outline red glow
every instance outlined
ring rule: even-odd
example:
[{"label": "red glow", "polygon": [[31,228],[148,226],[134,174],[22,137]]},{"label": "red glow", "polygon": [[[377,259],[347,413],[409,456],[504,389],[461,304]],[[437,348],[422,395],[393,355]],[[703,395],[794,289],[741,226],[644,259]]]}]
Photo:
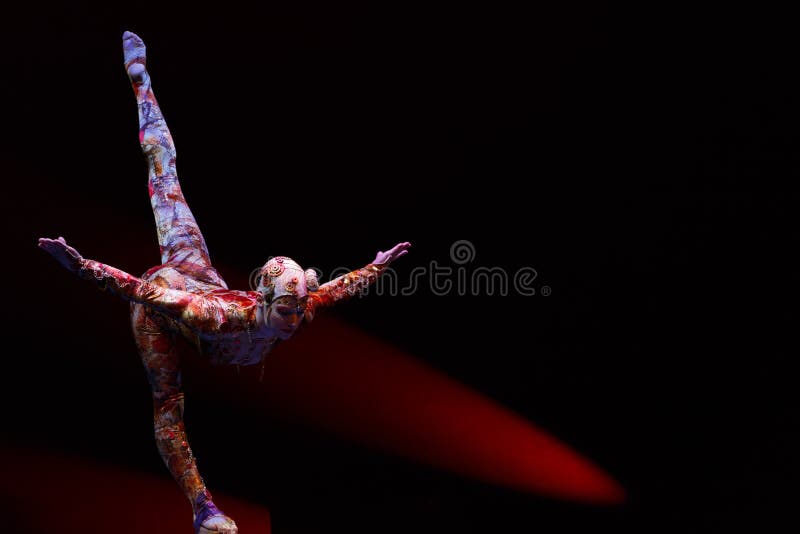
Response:
[{"label": "red glow", "polygon": [[393,347],[329,317],[318,319],[303,333],[268,357],[263,383],[239,383],[237,389],[243,394],[255,395],[266,409],[316,427],[323,427],[345,438],[388,452],[484,481],[557,498],[596,503],[618,503],[624,500],[624,489],[607,474],[548,433],[477,392],[468,388]]},{"label": "red glow", "polygon": [[[53,452],[0,448],[0,497],[11,497],[14,505],[4,513],[4,525],[24,527],[19,532],[102,532],[118,534],[138,534],[145,532],[193,533],[191,507],[165,470],[164,477],[140,473],[112,464]],[[255,532],[267,534],[271,533],[269,512],[264,508],[214,491],[214,501],[236,521],[241,532]]]}]

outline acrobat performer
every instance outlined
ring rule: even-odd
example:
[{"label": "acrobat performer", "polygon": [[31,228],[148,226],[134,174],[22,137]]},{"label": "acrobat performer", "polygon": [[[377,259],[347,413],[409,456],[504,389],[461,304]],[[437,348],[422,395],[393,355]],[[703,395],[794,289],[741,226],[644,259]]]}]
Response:
[{"label": "acrobat performer", "polygon": [[54,239],[41,238],[38,245],[71,272],[130,302],[133,332],[153,394],[155,438],[160,455],[192,506],[195,533],[233,534],[238,531],[234,521],[217,508],[199,472],[183,422],[184,396],[176,344],[177,336],[183,336],[214,364],[254,365],[261,362],[278,342],[289,339],[303,321],[310,321],[317,310],[359,293],[376,280],[390,263],[407,253],[410,243],[404,242],[376,255],[373,261],[364,267],[320,285],[314,270],[305,270],[289,257],[273,257],[259,270],[255,291],[230,290],[211,263],[205,241],[181,191],[176,171],[176,154],[170,133],[155,98],[146,68],[146,49],[142,40],[130,31],[123,34],[124,63],[136,96],[140,124],[139,140],[148,163],[150,200],[154,212],[162,263],[148,270],[139,278],[108,265],[84,258],[61,237]]}]

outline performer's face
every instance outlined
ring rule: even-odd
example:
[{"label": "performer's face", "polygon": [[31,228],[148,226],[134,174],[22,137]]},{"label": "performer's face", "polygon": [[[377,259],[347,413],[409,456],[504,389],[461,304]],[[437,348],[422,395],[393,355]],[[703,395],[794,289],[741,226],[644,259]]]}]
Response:
[{"label": "performer's face", "polygon": [[270,311],[267,320],[267,324],[276,331],[277,336],[281,339],[285,340],[292,336],[299,326],[303,318],[304,310],[297,297],[286,295],[275,299],[270,307]]},{"label": "performer's face", "polygon": [[305,309],[305,303],[308,297],[305,272],[298,264],[289,258],[281,257],[281,261],[271,260],[261,269],[269,269],[270,263],[274,261],[282,272],[277,277],[269,279],[274,292],[278,295],[269,305],[267,314],[264,318],[265,325],[272,330],[279,339],[288,339],[298,328],[304,316]]}]

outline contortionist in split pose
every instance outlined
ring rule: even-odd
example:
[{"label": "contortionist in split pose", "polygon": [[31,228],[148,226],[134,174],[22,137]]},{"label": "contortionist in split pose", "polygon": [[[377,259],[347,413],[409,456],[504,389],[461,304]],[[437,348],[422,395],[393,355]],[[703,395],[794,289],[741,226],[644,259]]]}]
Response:
[{"label": "contortionist in split pose", "polygon": [[385,252],[378,252],[371,264],[319,286],[314,270],[305,270],[289,257],[273,257],[260,269],[255,292],[230,290],[211,263],[205,241],[181,191],[176,172],[176,155],[171,136],[154,96],[146,66],[145,45],[137,35],[125,31],[123,38],[125,68],[133,86],[138,106],[140,130],[139,139],[149,166],[149,194],[155,217],[162,262],[138,278],[113,267],[83,257],[62,239],[39,239],[39,245],[70,271],[131,302],[132,324],[136,343],[146,369],[154,400],[155,439],[161,456],[176,481],[192,505],[195,533],[237,533],[236,524],[215,506],[199,472],[186,433],[183,420],[184,399],[176,343],[176,336],[183,336],[214,364],[252,365],[259,363],[278,341],[290,338],[303,320],[310,321],[316,310],[358,293],[376,280],[388,264],[407,253],[409,242],[400,243]]}]

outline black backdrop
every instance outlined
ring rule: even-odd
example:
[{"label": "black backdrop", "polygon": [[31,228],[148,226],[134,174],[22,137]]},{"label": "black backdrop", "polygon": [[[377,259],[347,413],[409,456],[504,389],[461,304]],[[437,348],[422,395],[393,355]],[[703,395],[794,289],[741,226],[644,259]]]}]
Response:
[{"label": "black backdrop", "polygon": [[794,501],[790,488],[797,475],[797,421],[787,345],[791,306],[794,188],[798,157],[795,39],[786,14],[713,8],[626,9],[585,2],[530,8],[351,4],[347,6],[239,5],[230,2],[200,7],[81,5],[19,7],[5,16],[3,59],[4,294],[3,439],[88,453],[142,469],[162,472],[151,439],[148,390],[130,339],[126,307],[72,279],[35,248],[36,237],[63,235],[84,254],[138,274],[157,261],[157,251],[138,144],[135,105],[122,65],[120,35],[128,28],[146,40],[155,91],[175,138],[182,185],[224,275],[242,286],[248,271],[271,254],[286,254],[328,272],[339,265],[356,267],[397,241],[412,241],[411,254],[396,266],[401,273],[434,260],[447,264],[450,244],[467,239],[476,247],[476,265],[537,269],[537,286],[553,288],[548,297],[437,296],[424,288],[410,296],[372,296],[330,312],[410,352],[552,431],[612,473],[629,490],[630,502],[622,508],[600,509],[556,502],[475,482],[341,443],[328,436],[276,422],[269,430],[269,476],[259,483],[227,472],[224,458],[199,424],[192,431],[207,447],[203,465],[222,485],[270,505],[276,532],[372,531],[509,532],[723,527],[785,520]]}]

